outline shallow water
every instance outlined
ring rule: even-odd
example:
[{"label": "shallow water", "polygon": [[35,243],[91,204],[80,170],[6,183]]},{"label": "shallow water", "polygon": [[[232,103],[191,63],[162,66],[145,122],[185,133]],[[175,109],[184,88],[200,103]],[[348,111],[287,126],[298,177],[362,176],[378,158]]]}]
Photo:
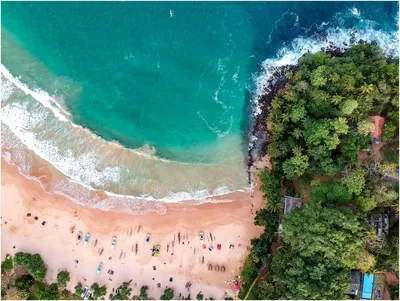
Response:
[{"label": "shallow water", "polygon": [[[376,42],[383,47],[387,55],[398,56],[398,4],[394,2],[344,3],[270,2],[266,3],[190,2],[147,3],[133,2],[68,2],[52,3],[7,2],[2,4],[2,155],[7,161],[19,165],[24,175],[40,175],[40,168],[34,166],[36,156],[49,163],[53,180],[46,189],[67,195],[79,203],[106,209],[127,204],[131,213],[155,209],[162,212],[162,203],[193,199],[201,202],[211,195],[222,195],[232,191],[245,191],[250,188],[245,165],[249,119],[258,111],[257,97],[276,66],[295,63],[300,56],[308,51],[315,52],[331,44],[345,48],[359,39]],[[360,16],[355,13],[354,6],[360,10]]]}]

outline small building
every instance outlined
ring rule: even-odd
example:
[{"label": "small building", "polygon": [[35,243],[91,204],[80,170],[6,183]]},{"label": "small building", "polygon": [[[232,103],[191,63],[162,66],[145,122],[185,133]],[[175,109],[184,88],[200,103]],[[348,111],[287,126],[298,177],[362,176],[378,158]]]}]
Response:
[{"label": "small building", "polygon": [[369,215],[367,219],[368,224],[375,229],[377,236],[381,238],[382,234],[388,235],[389,233],[389,211],[384,210],[381,214],[373,215]]},{"label": "small building", "polygon": [[347,293],[352,299],[358,299],[359,291],[360,293],[361,281],[361,274],[359,271],[353,270],[352,270],[350,274],[350,279],[351,285]]},{"label": "small building", "polygon": [[377,144],[381,143],[382,131],[385,124],[385,118],[377,115],[371,117],[371,121],[373,122],[374,126],[374,130],[371,134],[372,141]]},{"label": "small building", "polygon": [[291,211],[295,208],[301,208],[302,204],[302,202],[301,198],[297,198],[289,196],[285,196],[284,199],[284,214],[285,214]]}]

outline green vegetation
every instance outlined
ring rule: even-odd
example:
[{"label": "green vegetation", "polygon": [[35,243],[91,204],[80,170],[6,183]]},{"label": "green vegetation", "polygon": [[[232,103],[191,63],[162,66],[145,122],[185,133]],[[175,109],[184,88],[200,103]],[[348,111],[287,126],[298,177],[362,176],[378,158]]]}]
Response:
[{"label": "green vegetation", "polygon": [[100,287],[98,283],[96,282],[90,286],[90,288],[92,292],[92,297],[95,301],[96,300],[100,298],[101,298],[106,295],[107,291],[107,287],[105,285]]},{"label": "green vegetation", "polygon": [[140,290],[140,294],[138,299],[141,300],[148,300],[149,298],[147,293],[148,287],[149,286],[142,286]]},{"label": "green vegetation", "polygon": [[3,272],[11,270],[13,267],[13,261],[12,257],[11,257],[7,259],[2,262],[1,267],[1,271],[3,274]]},{"label": "green vegetation", "polygon": [[36,287],[34,294],[39,300],[58,300],[59,298],[58,284],[54,283],[52,284],[51,284],[47,287],[43,288],[39,286],[40,287]]},{"label": "green vegetation", "polygon": [[32,286],[34,284],[35,280],[31,275],[23,275],[16,278],[15,282],[15,286],[16,286],[18,290],[24,291],[28,291]]},{"label": "green vegetation", "polygon": [[[252,252],[243,265],[241,289],[239,296],[242,300],[248,293],[249,287],[257,276],[261,267],[266,265],[267,271],[252,289],[250,295],[252,299],[345,299],[349,284],[349,271],[356,268],[362,272],[372,272],[378,269],[392,271],[398,275],[398,222],[391,227],[391,235],[378,237],[365,221],[368,214],[376,215],[391,208],[394,213],[399,212],[398,198],[399,194],[398,184],[389,183],[385,176],[398,177],[394,169],[399,166],[398,146],[399,74],[398,60],[385,59],[380,48],[372,45],[356,45],[337,57],[323,52],[308,54],[301,58],[295,72],[288,74],[285,88],[278,91],[269,108],[270,112],[266,121],[271,136],[268,152],[272,160],[273,169],[261,171],[262,188],[268,205],[257,213],[254,224],[266,227],[259,239],[252,240]],[[388,150],[382,148],[383,156],[372,153],[360,161],[358,154],[370,144],[374,125],[369,118],[374,115],[380,115],[386,119],[382,140],[388,144]],[[274,234],[277,230],[282,207],[283,193],[303,198],[303,206],[284,215],[278,240]],[[271,246],[273,242],[277,245],[271,255]]]},{"label": "green vegetation", "polygon": [[381,50],[377,47],[369,45],[356,45],[339,57],[334,57],[322,52],[313,55],[309,54],[300,59],[298,68],[293,77],[282,91],[278,93],[271,106],[271,111],[268,117],[272,136],[269,152],[274,164],[282,170],[286,178],[295,179],[314,172],[323,175],[333,176],[344,168],[346,164],[356,164],[356,155],[358,150],[365,148],[370,140],[369,134],[373,128],[367,117],[371,114],[383,114],[390,118],[388,112],[398,112],[398,61],[389,61],[383,57]]},{"label": "green vegetation", "polygon": [[268,299],[344,299],[348,286],[348,276],[351,268],[355,266],[359,257],[362,253],[364,248],[362,226],[355,216],[346,208],[323,207],[317,201],[299,210],[296,210],[284,217],[282,235],[284,245],[272,259],[270,271],[259,290]]},{"label": "green vegetation", "polygon": [[119,286],[117,290],[118,290],[118,292],[113,298],[113,300],[125,300],[129,299],[130,296],[132,291],[132,288],[129,288],[129,282],[123,282],[122,285]]},{"label": "green vegetation", "polygon": [[70,276],[69,272],[65,271],[62,271],[57,274],[57,283],[59,287],[65,287],[68,281],[69,282],[70,280]]},{"label": "green vegetation", "polygon": [[38,254],[32,254],[19,252],[15,254],[15,264],[18,265],[22,265],[26,266],[27,272],[35,278],[35,280],[41,281],[45,278],[46,274],[46,268],[40,255]]},{"label": "green vegetation", "polygon": [[163,295],[160,296],[160,300],[172,300],[174,296],[174,292],[172,288],[166,288],[164,291]]},{"label": "green vegetation", "polygon": [[79,283],[74,287],[75,291],[75,294],[80,296],[83,292],[83,287],[81,282],[77,282]]},{"label": "green vegetation", "polygon": [[203,296],[202,292],[199,292],[196,296],[196,300],[203,300],[204,298],[204,294]]}]

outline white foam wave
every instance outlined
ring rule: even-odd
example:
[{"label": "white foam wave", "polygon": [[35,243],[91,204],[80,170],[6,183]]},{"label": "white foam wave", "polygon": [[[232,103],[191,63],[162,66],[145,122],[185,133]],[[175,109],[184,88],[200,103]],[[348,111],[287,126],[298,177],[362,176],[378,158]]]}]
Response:
[{"label": "white foam wave", "polygon": [[[2,121],[25,146],[27,149],[32,150],[39,156],[52,164],[59,171],[67,177],[70,183],[79,185],[91,191],[101,191],[86,183],[88,178],[90,183],[97,186],[102,186],[106,183],[119,183],[121,180],[121,171],[120,167],[112,167],[108,166],[101,170],[97,170],[97,164],[98,158],[94,153],[82,154],[78,159],[68,150],[63,152],[50,142],[38,141],[35,133],[23,131],[26,129],[30,129],[46,118],[46,114],[36,112],[32,110],[28,111],[27,108],[19,104],[13,104],[2,108]],[[149,195],[134,196],[114,193],[106,190],[101,190],[108,196],[120,199],[139,201],[158,201],[168,203],[174,203],[186,200],[206,200],[207,198],[224,195],[234,192],[245,192],[244,188],[232,191],[225,186],[220,186],[211,192],[207,189],[197,190],[190,190],[179,192],[171,192],[165,197],[157,198],[153,196]],[[2,156],[9,162],[10,158],[9,152],[2,152]],[[18,118],[18,123],[10,122],[12,116]],[[60,190],[55,191],[60,194],[65,194]],[[78,203],[83,204],[84,200],[79,200]],[[24,172],[24,174],[29,174],[29,172]]]},{"label": "white foam wave", "polygon": [[12,83],[8,81],[3,81],[2,79],[1,84],[1,101],[3,102],[9,99],[9,98],[14,91],[14,89]]},{"label": "white foam wave", "polygon": [[[2,79],[2,85],[1,98],[3,102],[8,99],[10,95],[14,90],[11,85],[13,85],[26,94],[31,96],[37,101],[44,107],[52,111],[53,115],[59,120],[68,124],[73,127],[83,131],[87,131],[93,138],[104,140],[95,134],[84,128],[72,122],[69,118],[70,114],[62,108],[62,106],[52,97],[46,92],[40,89],[31,90],[28,86],[21,82],[19,78],[14,77],[6,67],[2,63],[0,66],[0,72],[6,80]],[[128,149],[116,142],[110,142],[104,141],[104,143],[108,143],[121,148],[125,149],[134,153],[154,160],[158,160],[164,162],[170,162],[169,160],[155,156],[154,157],[155,150],[149,153],[144,145],[144,152],[141,148],[137,149]],[[186,164],[188,163],[182,162],[175,162],[178,164]]]},{"label": "white foam wave", "polygon": [[70,122],[66,116],[68,115],[56,101],[45,92],[39,89],[34,90],[34,91],[30,89],[17,78],[13,77],[11,73],[7,69],[4,65],[1,64],[0,69],[0,73],[4,75],[4,76],[9,82],[13,84],[19,89],[25,93],[25,94],[30,95],[38,101],[45,107],[51,110],[56,117],[60,120],[64,122]]}]

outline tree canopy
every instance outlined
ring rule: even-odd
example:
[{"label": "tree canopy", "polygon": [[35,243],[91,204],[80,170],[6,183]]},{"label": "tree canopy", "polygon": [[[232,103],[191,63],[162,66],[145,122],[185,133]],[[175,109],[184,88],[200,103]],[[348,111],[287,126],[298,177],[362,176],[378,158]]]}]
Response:
[{"label": "tree canopy", "polygon": [[57,300],[60,298],[59,297],[58,285],[55,283],[52,284],[51,284],[47,287],[43,288],[41,287],[37,287],[35,290],[35,296],[39,298],[39,300]]},{"label": "tree canopy", "polygon": [[32,254],[34,255],[27,253],[19,252],[15,254],[15,264],[20,265],[25,265],[28,273],[32,275],[35,279],[41,281],[45,278],[47,270],[41,257],[39,254]]},{"label": "tree canopy", "polygon": [[345,294],[349,285],[349,272],[351,268],[355,267],[364,250],[363,228],[355,216],[346,208],[325,207],[316,202],[284,216],[282,235],[284,246],[273,256],[268,275],[260,287],[258,296],[262,299],[345,299]]},{"label": "tree canopy", "polygon": [[59,287],[65,287],[67,283],[70,279],[70,275],[69,272],[65,271],[60,271],[57,275],[57,283]]},{"label": "tree canopy", "polygon": [[386,59],[379,47],[372,45],[355,45],[338,57],[328,53],[322,52],[306,55],[300,59],[297,70],[286,85],[284,89],[280,91],[273,101],[268,119],[271,130],[272,138],[268,151],[274,162],[274,165],[281,166],[285,176],[289,179],[298,178],[307,173],[315,172],[332,176],[342,169],[346,163],[355,163],[357,151],[365,147],[374,126],[369,119],[369,114],[380,114],[386,116],[390,122],[389,127],[385,127],[384,136],[392,137],[398,127],[398,90],[399,70],[397,61]]},{"label": "tree canopy", "polygon": [[[352,268],[368,273],[376,269],[398,272],[398,236],[393,225],[389,236],[375,234],[375,229],[370,229],[366,222],[368,215],[387,214],[389,207],[399,214],[399,186],[386,178],[396,178],[398,165],[399,89],[399,62],[395,59],[385,58],[381,49],[373,44],[353,45],[344,52],[321,52],[304,55],[286,76],[286,85],[273,90],[272,102],[264,104],[268,111],[268,116],[263,126],[269,131],[268,153],[272,160],[273,169],[261,171],[262,190],[267,202],[266,207],[258,211],[255,217],[255,224],[266,228],[259,238],[252,240],[252,250],[243,267],[242,273],[243,281],[239,297],[244,297],[263,264],[267,265],[267,272],[262,282],[256,282],[251,292],[252,297],[262,299],[346,299],[346,293],[350,285],[349,273]],[[365,150],[371,142],[371,134],[376,129],[372,119],[375,114],[385,118],[382,137],[386,144],[375,150],[365,159],[360,150]],[[303,201],[303,207],[283,215],[281,234],[276,236],[282,205],[282,192],[291,196],[299,194]],[[276,253],[270,247],[273,241],[278,245]]]},{"label": "tree canopy", "polygon": [[160,296],[160,300],[172,300],[174,296],[174,290],[171,288],[166,288],[164,291],[163,295]]},{"label": "tree canopy", "polygon": [[101,286],[96,282],[90,286],[90,288],[92,292],[92,297],[96,300],[100,298],[101,298],[106,295],[107,291],[107,287],[105,285]]},{"label": "tree canopy", "polygon": [[132,290],[133,289],[129,287],[130,282],[124,282],[117,288],[118,292],[113,298],[113,300],[126,300],[130,297]]}]

